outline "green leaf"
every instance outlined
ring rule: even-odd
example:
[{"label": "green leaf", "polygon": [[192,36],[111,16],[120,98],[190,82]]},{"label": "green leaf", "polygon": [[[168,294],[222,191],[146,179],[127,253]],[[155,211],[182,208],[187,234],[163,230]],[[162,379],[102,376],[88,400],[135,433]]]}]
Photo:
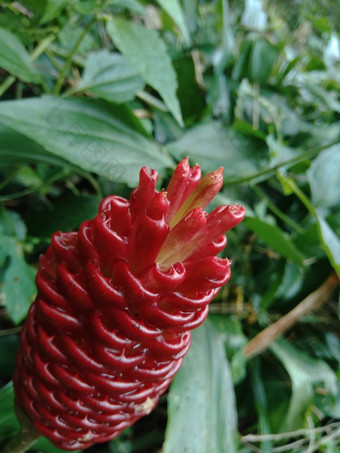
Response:
[{"label": "green leaf", "polygon": [[310,184],[312,195],[312,200],[313,204],[316,208],[314,213],[316,216],[318,224],[318,233],[324,249],[331,263],[340,278],[340,240],[328,223],[326,219],[327,212],[329,208],[340,208],[340,145],[336,144],[320,153],[312,163],[307,172],[308,179]]},{"label": "green leaf", "polygon": [[223,336],[225,343],[225,347],[231,370],[232,379],[235,384],[241,381],[246,376],[246,359],[243,353],[243,348],[248,341],[247,336],[243,333],[241,321],[236,317],[215,314],[209,313],[209,320],[217,332]]},{"label": "green leaf", "polygon": [[287,415],[280,427],[281,432],[293,430],[303,426],[307,410],[313,399],[314,393],[314,384],[323,385],[326,391],[334,395],[337,391],[337,379],[334,372],[327,363],[321,360],[312,358],[303,352],[298,350],[284,339],[280,339],[271,345],[270,348],[286,369],[291,380],[292,390],[292,394]]},{"label": "green leaf", "polygon": [[303,285],[304,281],[305,275],[303,267],[297,265],[296,263],[288,261],[284,263],[284,272],[281,278],[281,283],[274,297],[284,300],[288,300],[292,299],[297,296]]},{"label": "green leaf", "polygon": [[282,256],[302,266],[304,257],[299,251],[293,244],[289,238],[277,227],[269,224],[259,219],[252,217],[248,217],[244,220],[244,224],[250,228],[257,236],[271,248],[277,252]]},{"label": "green leaf", "polygon": [[307,173],[308,179],[310,184],[312,195],[312,201],[314,206],[327,208],[336,207],[340,207],[340,144],[337,144],[321,152],[312,163]]},{"label": "green leaf", "polygon": [[14,394],[13,385],[11,381],[10,383],[0,389],[0,442],[5,444],[5,441],[13,436],[21,428],[17,420],[14,409]]},{"label": "green leaf", "polygon": [[319,234],[325,251],[334,269],[339,277],[340,279],[340,241],[338,236],[334,232],[325,219],[322,212],[317,211],[317,217],[319,230]]},{"label": "green leaf", "polygon": [[[0,235],[16,236],[19,239],[23,241],[25,238],[27,229],[25,223],[17,212],[9,210],[6,210],[4,206],[0,203]],[[1,253],[0,255],[0,264],[1,262]]]},{"label": "green leaf", "polygon": [[248,67],[253,46],[253,41],[249,39],[247,39],[242,43],[241,47],[237,60],[233,68],[232,75],[232,79],[235,80],[241,80],[248,75]]},{"label": "green leaf", "polygon": [[77,57],[80,57],[82,62],[82,57],[85,58],[89,52],[97,48],[97,43],[95,37],[90,33],[86,33],[84,37],[83,35],[85,27],[82,25],[81,21],[67,21],[65,25],[61,28],[58,34],[58,40],[65,52],[72,52],[73,47],[76,42],[80,39],[80,43],[77,49]]},{"label": "green leaf", "polygon": [[60,157],[85,170],[99,174],[115,181],[124,182],[133,188],[138,182],[139,169],[143,166],[149,166],[161,172],[167,167],[173,166],[173,161],[169,156],[161,152],[157,146],[145,136],[145,131],[138,120],[127,107],[108,104],[100,100],[76,98],[62,99],[50,96],[3,102],[0,117],[1,123],[30,138],[44,147],[47,151]]},{"label": "green leaf", "polygon": [[[205,105],[201,91],[196,81],[195,66],[190,54],[185,56],[176,58],[173,63],[176,71],[178,83],[177,95],[180,102],[181,109],[184,120],[187,124],[195,123],[201,116]],[[178,131],[177,137],[170,136],[172,140],[181,136],[183,132],[178,124],[170,114],[158,111],[159,112],[155,112],[155,117],[169,124],[172,122],[173,126],[171,127]],[[157,132],[157,119],[156,122],[155,129],[155,135]]]},{"label": "green leaf", "polygon": [[145,7],[138,2],[140,1],[134,0],[110,0],[110,4],[124,8],[128,9],[134,12],[134,13],[142,15],[145,14]]},{"label": "green leaf", "polygon": [[63,159],[48,152],[40,145],[26,136],[21,134],[14,130],[0,124],[0,166],[16,165],[20,165],[28,163],[44,163],[61,166],[73,167],[70,163]]},{"label": "green leaf", "polygon": [[43,16],[40,21],[40,24],[44,24],[54,19],[60,15],[63,8],[67,5],[68,1],[69,0],[47,0],[46,8]]},{"label": "green leaf", "polygon": [[116,53],[110,53],[105,50],[100,50],[89,54],[85,67],[82,79],[76,91],[88,91],[103,99],[117,103],[123,103],[134,99],[136,93],[144,87],[144,82],[133,67],[128,62],[123,55]]},{"label": "green leaf", "polygon": [[209,320],[192,333],[192,346],[184,360],[183,365],[171,384],[168,400],[168,423],[166,431],[166,438],[163,448],[163,453],[203,453],[212,452],[221,453],[225,452],[232,453],[236,452],[235,440],[236,442],[237,423],[234,391],[228,363],[225,356],[224,337],[214,331]]},{"label": "green leaf", "polygon": [[[267,397],[263,379],[260,373],[260,362],[258,356],[250,362],[251,377],[251,381],[254,398],[255,407],[258,413],[259,434],[271,434],[271,428],[269,419],[268,414],[269,410]],[[262,441],[260,446],[261,448],[261,453],[271,453],[273,448],[272,442],[269,440],[265,441]]]},{"label": "green leaf", "polygon": [[190,35],[186,24],[185,19],[181,5],[179,0],[173,0],[170,2],[167,0],[156,0],[160,5],[172,19],[182,32],[185,43],[189,46],[191,43]]},{"label": "green leaf", "polygon": [[225,128],[219,122],[215,121],[204,124],[201,124],[187,131],[179,140],[168,145],[168,150],[178,160],[188,155],[193,162],[198,162],[205,172],[210,172],[221,166],[224,166],[224,182],[229,183],[236,182],[238,176],[247,177],[256,176],[257,172],[264,168],[268,162],[267,150],[263,143],[255,139],[251,139],[237,132],[230,128]]},{"label": "green leaf", "polygon": [[83,0],[80,2],[74,2],[73,7],[79,14],[85,15],[97,13],[103,10],[103,7],[112,6],[121,8],[129,10],[136,14],[141,15],[145,14],[145,10],[144,6],[140,4],[137,0]]},{"label": "green leaf", "polygon": [[182,117],[178,100],[176,96],[177,84],[176,74],[173,67],[164,42],[156,31],[148,29],[139,24],[121,19],[115,19],[107,23],[107,31],[116,46],[147,83],[159,93],[167,106],[178,122],[182,125]]},{"label": "green leaf", "polygon": [[37,209],[31,209],[27,218],[25,219],[27,224],[28,230],[31,235],[39,237],[50,237],[55,231],[71,231],[78,228],[81,223],[96,216],[100,200],[97,196],[89,195],[66,195],[58,198],[52,205],[38,206]]},{"label": "green leaf", "polygon": [[248,75],[251,81],[256,82],[262,84],[266,83],[270,75],[279,53],[278,48],[273,45],[263,37],[259,37],[255,42],[252,48],[250,57],[249,70]]},{"label": "green leaf", "polygon": [[32,303],[36,293],[35,280],[35,270],[27,264],[23,256],[22,247],[14,238],[6,236],[0,236],[0,261],[3,261],[3,256],[6,255],[9,261],[5,271],[1,291],[3,302],[7,310],[8,315],[15,324],[19,324],[26,315],[30,305]]},{"label": "green leaf", "polygon": [[34,83],[40,83],[40,77],[33,65],[25,48],[16,36],[3,28],[0,28],[0,66],[11,74],[25,82]]}]

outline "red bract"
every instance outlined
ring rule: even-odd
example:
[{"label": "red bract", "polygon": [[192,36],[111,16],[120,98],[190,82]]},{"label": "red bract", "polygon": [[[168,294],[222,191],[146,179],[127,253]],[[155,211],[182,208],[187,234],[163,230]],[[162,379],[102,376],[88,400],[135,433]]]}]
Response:
[{"label": "red bract", "polygon": [[67,450],[84,449],[96,443],[110,440],[154,408],[161,394],[165,392],[189,348],[191,337],[190,330],[200,325],[207,316],[209,303],[230,277],[230,261],[215,256],[226,246],[225,232],[239,223],[244,218],[244,209],[240,206],[222,206],[207,215],[203,209],[222,187],[222,168],[201,178],[199,165],[191,169],[186,158],[177,167],[166,191],[156,191],[157,172],[141,168],[139,187],[133,191],[129,201],[119,196],[109,196],[103,200],[95,219],[84,222],[78,232],[54,233],[51,245],[41,260],[37,278],[38,295],[29,312],[26,324],[23,328],[14,381],[17,405],[30,419],[36,428],[58,447]]}]

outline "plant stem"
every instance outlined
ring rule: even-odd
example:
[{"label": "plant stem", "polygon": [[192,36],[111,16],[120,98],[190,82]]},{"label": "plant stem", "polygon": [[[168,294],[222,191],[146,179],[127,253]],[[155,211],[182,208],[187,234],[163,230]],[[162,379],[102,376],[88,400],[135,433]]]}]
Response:
[{"label": "plant stem", "polygon": [[270,210],[278,217],[284,222],[297,232],[298,234],[302,234],[304,233],[304,229],[287,215],[282,212],[275,204],[271,202],[269,198],[264,194],[260,188],[254,185],[250,185],[251,188],[256,194],[260,199],[264,200]]},{"label": "plant stem", "polygon": [[167,106],[161,101],[152,95],[146,92],[146,91],[141,90],[137,92],[136,96],[143,101],[152,106],[158,109],[163,112],[167,112],[168,110]]},{"label": "plant stem", "polygon": [[3,82],[0,86],[0,97],[4,94],[7,89],[15,82],[16,78],[13,76],[8,76]]},{"label": "plant stem", "polygon": [[300,303],[284,316],[274,323],[262,331],[246,344],[243,350],[244,355],[248,359],[263,352],[267,347],[303,316],[312,311],[317,309],[325,302],[335,289],[339,282],[337,275],[333,272],[322,285],[300,302]]},{"label": "plant stem", "polygon": [[256,442],[260,442],[268,440],[275,441],[281,441],[290,438],[294,438],[302,436],[309,438],[311,435],[311,430],[315,433],[322,434],[326,432],[330,433],[330,431],[337,432],[340,428],[339,422],[333,422],[321,427],[301,429],[293,431],[271,434],[248,434],[241,437],[241,442],[243,443]]},{"label": "plant stem", "polygon": [[309,212],[316,217],[318,216],[314,207],[308,198],[297,185],[291,178],[285,178],[285,184],[287,184],[294,193],[304,205]]},{"label": "plant stem", "polygon": [[90,30],[95,22],[95,18],[93,18],[79,36],[74,45],[66,60],[63,68],[59,75],[55,86],[53,92],[54,95],[58,95],[64,82],[67,73],[72,63],[73,57],[77,51],[83,39]]},{"label": "plant stem", "polygon": [[21,431],[10,440],[5,447],[2,453],[22,453],[26,452],[31,445],[41,436],[33,427],[25,427],[27,426],[21,428]]},{"label": "plant stem", "polygon": [[224,186],[228,186],[232,185],[248,183],[253,180],[257,180],[258,178],[267,177],[269,178],[272,174],[274,174],[281,168],[286,167],[290,167],[312,157],[325,149],[329,148],[339,143],[338,140],[327,145],[325,145],[306,151],[300,155],[296,157],[292,158],[266,169],[257,172],[248,176],[242,177],[236,179],[224,181]]},{"label": "plant stem", "polygon": [[31,60],[32,62],[36,60],[42,53],[46,51],[47,47],[51,44],[56,37],[55,35],[49,35],[43,39],[33,51],[30,55]]},{"label": "plant stem", "polygon": [[[42,54],[55,38],[55,36],[53,35],[49,35],[41,41],[41,43],[34,50],[30,55],[30,58],[32,62],[34,61]],[[0,86],[0,97],[11,87],[16,80],[15,76],[9,75]],[[41,84],[44,84],[44,81],[42,80]]]}]

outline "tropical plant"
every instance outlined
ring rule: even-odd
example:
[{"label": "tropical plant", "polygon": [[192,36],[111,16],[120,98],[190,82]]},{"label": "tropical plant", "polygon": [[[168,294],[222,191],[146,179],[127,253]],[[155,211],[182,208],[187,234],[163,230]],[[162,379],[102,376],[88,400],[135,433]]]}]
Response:
[{"label": "tropical plant", "polygon": [[[21,328],[36,294],[35,277],[40,255],[46,252],[53,232],[76,230],[82,222],[96,216],[101,199],[112,193],[127,198],[138,182],[140,167],[151,167],[159,172],[159,186],[165,188],[177,163],[187,156],[207,173],[224,166],[224,185],[213,206],[239,203],[246,207],[246,219],[228,235],[227,256],[232,259],[232,278],[210,305],[209,320],[194,332],[191,348],[168,392],[149,416],[141,419],[112,441],[87,450],[106,453],[162,452],[166,453],[337,452],[340,444],[340,349],[337,284],[340,273],[340,146],[339,9],[334,1],[308,2],[301,0],[280,1],[174,0],[96,0],[74,1],[46,0],[39,2],[28,0],[19,2],[0,1],[0,382],[0,448],[17,435],[19,427],[14,408],[12,379]],[[43,437],[30,447],[32,451],[51,453],[60,451]]]}]

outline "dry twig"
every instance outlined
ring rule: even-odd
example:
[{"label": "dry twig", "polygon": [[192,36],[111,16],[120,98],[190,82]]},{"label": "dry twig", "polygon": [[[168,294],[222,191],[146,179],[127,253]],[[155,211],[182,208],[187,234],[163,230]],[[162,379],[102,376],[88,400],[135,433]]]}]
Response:
[{"label": "dry twig", "polygon": [[315,310],[321,306],[329,297],[337,286],[339,281],[337,275],[333,272],[320,287],[310,294],[288,313],[277,321],[262,331],[246,344],[243,351],[247,359],[263,352],[267,347],[287,330],[303,316],[310,312]]}]

